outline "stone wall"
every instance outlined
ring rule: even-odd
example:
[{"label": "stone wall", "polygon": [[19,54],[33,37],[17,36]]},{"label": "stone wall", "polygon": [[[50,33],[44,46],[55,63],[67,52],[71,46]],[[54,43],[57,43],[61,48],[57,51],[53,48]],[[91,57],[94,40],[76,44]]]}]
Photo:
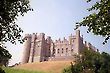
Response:
[{"label": "stone wall", "polygon": [[[59,39],[60,40],[53,41],[49,35],[46,39],[45,36],[45,34],[44,33],[36,34],[28,35],[30,34],[26,35],[25,34],[25,39],[28,39],[25,42],[24,48],[24,52],[23,63],[34,62],[39,61],[37,62],[54,60],[52,61],[61,60],[71,60],[73,59],[73,55],[75,54],[79,54],[81,50],[82,50],[85,45],[83,43],[83,37],[80,36],[80,32],[79,30],[76,31],[76,35],[72,35],[72,33],[67,40],[64,36],[64,39],[63,40]],[[92,44],[89,44],[89,48],[91,45]]]}]

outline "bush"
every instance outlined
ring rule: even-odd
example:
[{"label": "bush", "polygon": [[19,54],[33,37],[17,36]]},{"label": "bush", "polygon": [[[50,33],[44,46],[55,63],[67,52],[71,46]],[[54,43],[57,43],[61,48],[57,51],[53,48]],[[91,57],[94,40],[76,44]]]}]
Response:
[{"label": "bush", "polygon": [[0,66],[0,73],[5,73],[5,72]]},{"label": "bush", "polygon": [[77,57],[75,65],[74,66],[71,62],[71,66],[63,70],[63,73],[110,73],[110,55],[104,52],[100,54],[99,52],[95,52],[91,50],[86,49],[81,53],[81,57]]}]

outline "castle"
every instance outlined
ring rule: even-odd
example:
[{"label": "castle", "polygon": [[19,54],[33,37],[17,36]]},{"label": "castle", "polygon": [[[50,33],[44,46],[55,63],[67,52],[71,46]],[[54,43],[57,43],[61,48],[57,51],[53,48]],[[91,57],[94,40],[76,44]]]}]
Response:
[{"label": "castle", "polygon": [[80,31],[78,30],[76,30],[76,35],[72,35],[72,34],[70,35],[68,41],[65,37],[63,40],[59,39],[60,40],[53,41],[49,35],[46,39],[45,36],[45,34],[44,33],[40,33],[39,35],[34,33],[32,34],[26,34],[24,38],[25,40],[26,38],[24,46],[23,59],[22,63],[27,63],[36,62],[51,61],[67,60],[71,60],[73,59],[73,55],[75,54],[79,54],[81,50],[82,50],[84,46],[91,48],[95,50],[95,47],[85,41],[85,43],[83,43],[83,37],[80,36]]}]

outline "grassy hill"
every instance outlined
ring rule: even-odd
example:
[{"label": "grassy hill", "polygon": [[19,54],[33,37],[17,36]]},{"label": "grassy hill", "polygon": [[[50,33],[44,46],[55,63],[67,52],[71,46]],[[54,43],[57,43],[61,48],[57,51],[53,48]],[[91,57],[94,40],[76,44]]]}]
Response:
[{"label": "grassy hill", "polygon": [[32,71],[28,70],[18,69],[8,68],[4,68],[5,72],[8,73],[43,73],[45,72],[36,71]]},{"label": "grassy hill", "polygon": [[33,63],[23,64],[16,66],[15,69],[22,69],[27,70],[38,71],[42,71],[48,73],[61,73],[63,69],[70,65],[70,62],[72,61],[49,61],[45,62],[37,62]]}]

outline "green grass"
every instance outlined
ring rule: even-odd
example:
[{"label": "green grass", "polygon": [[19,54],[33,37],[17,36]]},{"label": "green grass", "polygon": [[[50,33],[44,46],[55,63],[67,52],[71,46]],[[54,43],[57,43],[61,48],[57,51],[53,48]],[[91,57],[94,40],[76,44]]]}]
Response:
[{"label": "green grass", "polygon": [[19,69],[8,68],[4,68],[5,72],[8,73],[45,73],[43,72],[35,71],[31,71]]}]

